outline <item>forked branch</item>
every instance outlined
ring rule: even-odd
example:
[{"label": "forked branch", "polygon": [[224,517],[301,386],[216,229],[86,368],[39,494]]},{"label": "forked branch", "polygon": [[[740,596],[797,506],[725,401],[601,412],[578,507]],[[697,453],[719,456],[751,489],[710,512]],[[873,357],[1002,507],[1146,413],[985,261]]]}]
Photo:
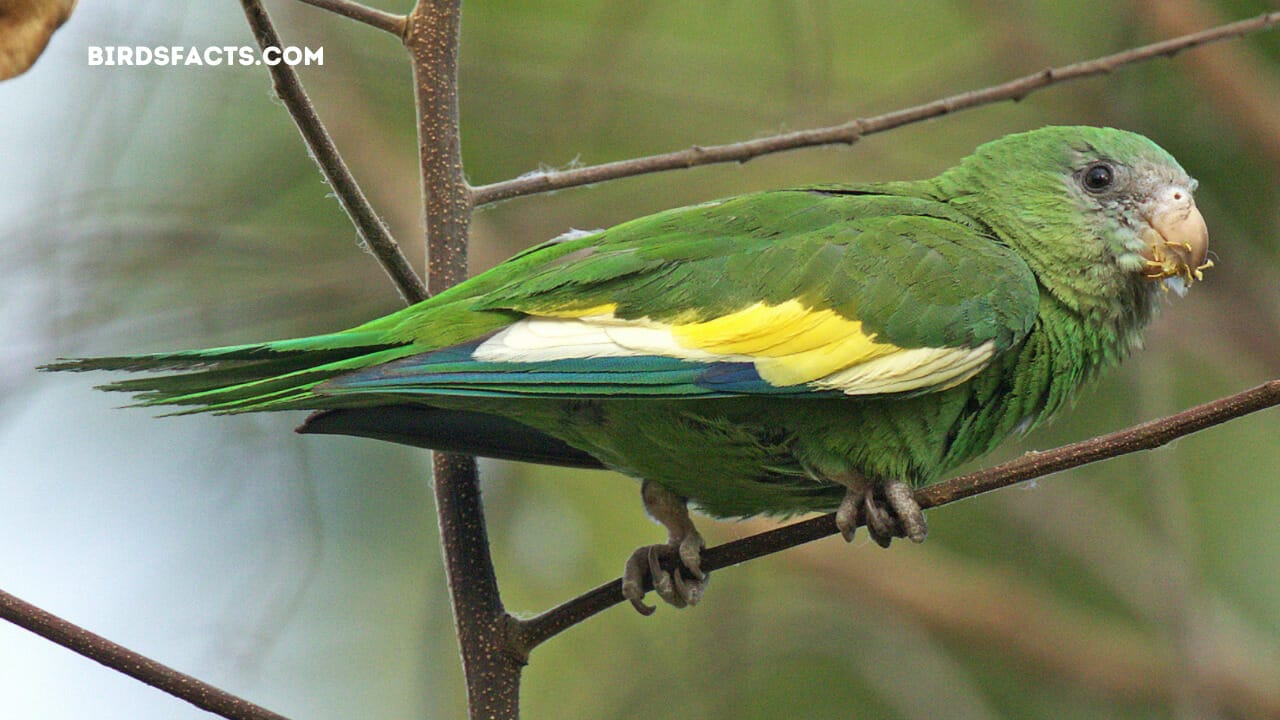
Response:
[{"label": "forked branch", "polygon": [[[473,205],[630,176],[722,162],[743,162],[769,153],[828,144],[851,144],[866,135],[966,109],[1026,96],[1039,89],[1074,79],[1107,73],[1123,66],[1280,25],[1279,11],[1091,60],[1031,74],[1005,83],[849,123],[725,145],[710,146],[572,170],[535,175],[470,189],[465,183],[457,145],[456,64],[459,0],[422,0],[408,19],[346,0],[299,0],[403,37],[414,60],[418,98],[425,212],[429,233],[433,290],[463,279],[467,226]],[[618,579],[534,618],[516,622],[503,610],[490,560],[473,463],[467,458],[442,454],[436,462],[438,508],[464,656],[473,716],[515,717],[521,665],[534,647],[577,623],[622,601]],[[1123,431],[1024,458],[919,490],[915,498],[926,509],[1087,463],[1160,446],[1176,438],[1280,403],[1280,379],[1253,389]],[[281,717],[101,638],[0,591],[0,617],[186,701],[226,717],[277,720]],[[347,170],[292,69],[284,65],[269,66],[276,89],[353,223],[407,300],[425,298],[426,290]],[[826,515],[705,550],[703,569],[725,568],[835,533],[833,516]],[[258,0],[241,0],[260,46],[280,46],[280,40]]]},{"label": "forked branch", "polygon": [[[442,550],[467,689],[470,718],[518,718],[520,680],[525,658],[511,649],[510,630],[514,621],[503,607],[490,550],[474,457],[438,452],[433,454],[433,479]],[[428,288],[435,293],[466,279],[469,225],[472,213],[469,187],[464,179],[460,145],[457,70],[461,0],[419,0],[409,17],[404,40],[412,58],[419,145],[422,198],[427,240]]]}]

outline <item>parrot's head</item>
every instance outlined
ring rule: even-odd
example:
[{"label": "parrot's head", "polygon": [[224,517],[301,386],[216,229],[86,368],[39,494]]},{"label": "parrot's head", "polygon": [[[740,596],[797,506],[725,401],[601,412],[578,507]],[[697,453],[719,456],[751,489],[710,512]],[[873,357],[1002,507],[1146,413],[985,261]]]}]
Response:
[{"label": "parrot's head", "polygon": [[[996,228],[1027,257],[1052,258],[1068,266],[1088,268],[1095,279],[1137,277],[1180,290],[1200,278],[1209,266],[1207,228],[1192,196],[1197,184],[1170,154],[1142,135],[1109,128],[1083,127],[1048,127],[1005,137],[982,146],[954,170],[976,182],[987,203],[1001,208]],[[1071,228],[1067,235],[1053,230]]]}]

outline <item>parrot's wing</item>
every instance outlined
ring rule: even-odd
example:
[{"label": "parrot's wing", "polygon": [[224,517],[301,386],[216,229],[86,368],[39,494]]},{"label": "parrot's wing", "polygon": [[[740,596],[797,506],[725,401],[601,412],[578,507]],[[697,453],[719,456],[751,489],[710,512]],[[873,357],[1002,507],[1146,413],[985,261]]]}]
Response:
[{"label": "parrot's wing", "polygon": [[480,339],[340,375],[315,387],[316,394],[413,396],[450,395],[553,397],[692,397],[916,394],[953,386],[973,376],[1030,332],[1038,302],[1038,285],[1025,263],[972,220],[931,199],[877,193],[870,189],[830,187],[752,195],[649,216],[598,234],[525,252],[509,264],[523,274],[502,280],[502,269],[483,277],[484,293],[472,297],[472,310],[511,312],[518,320]]}]

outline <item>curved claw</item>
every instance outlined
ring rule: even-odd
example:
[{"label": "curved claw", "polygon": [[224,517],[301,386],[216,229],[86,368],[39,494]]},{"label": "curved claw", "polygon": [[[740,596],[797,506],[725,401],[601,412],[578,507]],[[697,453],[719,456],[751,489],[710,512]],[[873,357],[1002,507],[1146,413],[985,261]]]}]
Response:
[{"label": "curved claw", "polygon": [[700,581],[705,579],[706,575],[701,569],[701,552],[705,547],[705,543],[701,535],[691,526],[688,531],[680,541],[678,547],[678,554],[681,564],[688,569],[694,579]]},{"label": "curved claw", "polygon": [[922,542],[927,535],[927,527],[922,510],[916,502],[909,486],[901,481],[890,481],[882,484],[851,485],[835,514],[836,525],[847,542],[851,541],[858,525],[864,522],[872,539],[880,546],[887,548],[894,537],[905,537],[917,543]]},{"label": "curved claw", "polygon": [[928,528],[921,508],[914,498],[914,494],[906,483],[899,481],[894,481],[884,484],[884,491],[885,497],[896,518],[900,536],[906,537],[915,543],[922,543],[927,536]]},{"label": "curved claw", "polygon": [[850,489],[836,511],[835,522],[845,542],[852,542],[857,528],[862,521],[861,503],[856,501],[857,495]]},{"label": "curved claw", "polygon": [[874,541],[883,548],[889,548],[893,537],[898,533],[896,520],[886,507],[881,504],[875,496],[874,488],[869,488],[864,492],[862,502],[866,519],[866,524],[868,532]]},{"label": "curved claw", "polygon": [[[655,592],[663,601],[677,608],[683,608],[696,605],[701,598],[709,581],[709,574],[696,567],[689,567],[684,560],[687,543],[643,546],[632,553],[624,569],[622,584],[622,594],[641,615],[651,615],[657,608],[643,602],[646,578],[650,581]],[[677,567],[672,573],[662,566],[663,560],[675,560]],[[699,536],[696,545],[689,545],[700,552],[702,542]]]},{"label": "curved claw", "polygon": [[648,566],[646,561],[650,550],[653,546],[647,546],[636,549],[628,559],[624,567],[621,590],[622,594],[640,614],[647,616],[653,614],[656,610],[656,606],[647,605],[642,601],[645,594],[644,582]]},{"label": "curved claw", "polygon": [[673,572],[668,572],[661,567],[658,549],[661,548],[669,550],[671,546],[650,546],[648,556],[649,573],[652,580],[655,593],[665,602],[677,608],[687,607],[689,603],[680,591],[685,590],[679,567]]},{"label": "curved claw", "polygon": [[[701,552],[706,545],[689,517],[686,499],[656,483],[647,480],[642,483],[641,492],[646,512],[668,530],[668,544],[647,546],[637,549],[628,560],[623,574],[622,593],[641,614],[650,615],[657,609],[642,602],[646,579],[651,580],[653,588],[660,598],[678,609],[694,605],[700,600],[709,580],[708,574],[701,569]],[[663,568],[663,562],[676,568],[670,572]]]}]

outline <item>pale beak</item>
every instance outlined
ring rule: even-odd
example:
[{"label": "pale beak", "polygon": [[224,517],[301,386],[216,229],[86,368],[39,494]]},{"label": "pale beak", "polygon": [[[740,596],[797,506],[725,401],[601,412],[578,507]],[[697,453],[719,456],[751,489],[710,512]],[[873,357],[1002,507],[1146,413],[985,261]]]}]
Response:
[{"label": "pale beak", "polygon": [[1208,258],[1208,234],[1206,225],[1189,191],[1180,187],[1170,187],[1165,190],[1144,216],[1149,227],[1142,229],[1139,233],[1146,245],[1141,254],[1147,261],[1143,274],[1147,279],[1158,280],[1179,276],[1188,282],[1202,279],[1202,271],[1213,265]]}]

